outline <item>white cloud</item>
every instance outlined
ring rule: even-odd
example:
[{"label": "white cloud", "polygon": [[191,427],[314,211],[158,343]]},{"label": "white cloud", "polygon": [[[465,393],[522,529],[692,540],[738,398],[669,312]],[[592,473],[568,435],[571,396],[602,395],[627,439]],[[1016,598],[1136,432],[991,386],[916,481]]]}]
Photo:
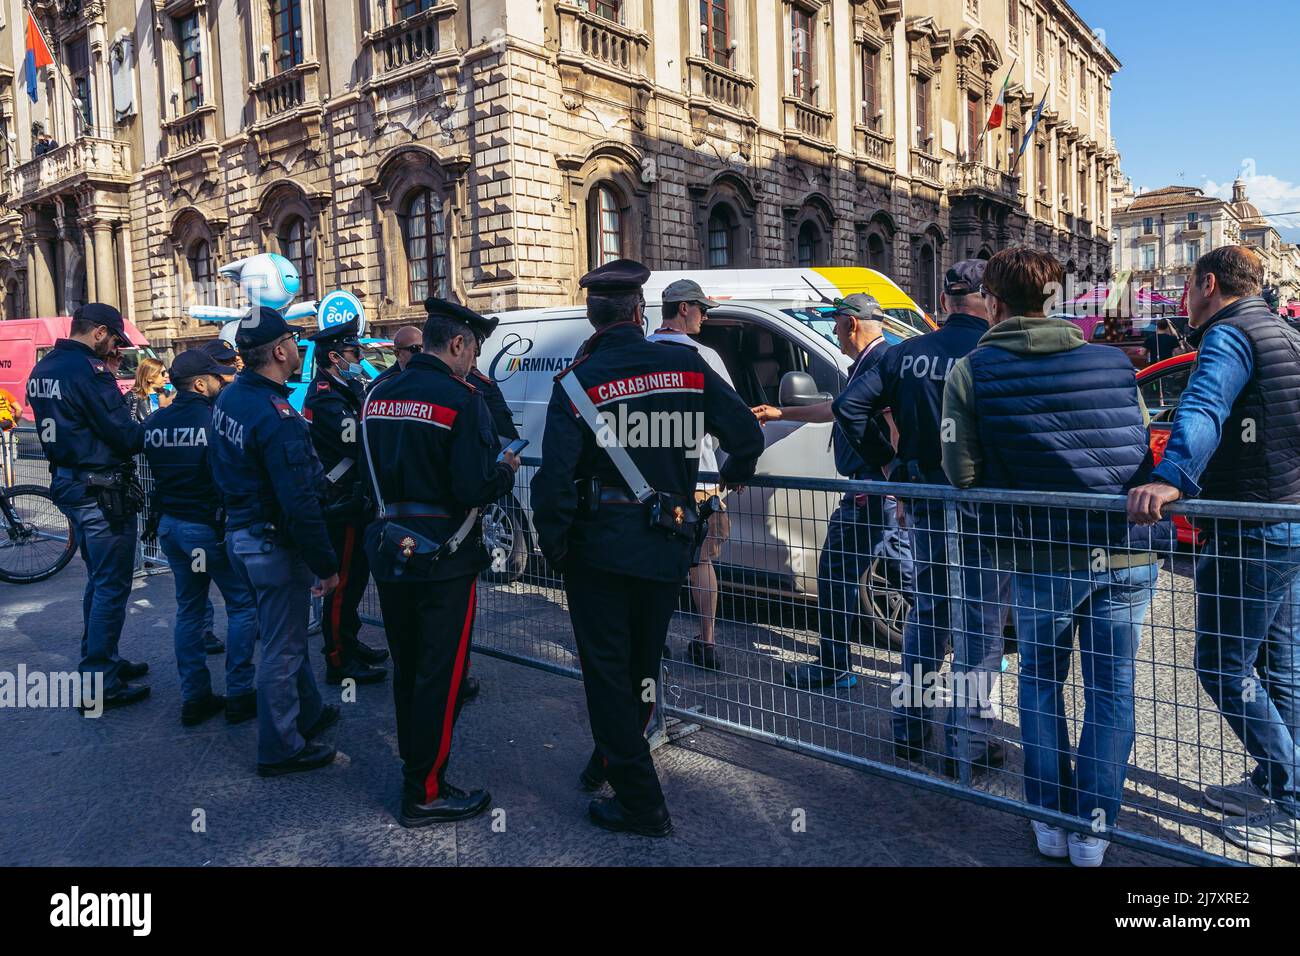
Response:
[{"label": "white cloud", "polygon": [[[1278,213],[1300,213],[1300,184],[1290,182],[1271,175],[1259,175],[1255,173],[1254,160],[1245,160],[1243,166],[1241,179],[1245,185],[1248,198],[1263,214]],[[1269,220],[1279,231],[1287,241],[1295,242],[1300,241],[1300,214],[1285,216],[1270,216]],[[1202,184],[1205,194],[1231,200],[1233,185],[1231,181],[1219,183],[1207,178]]]}]

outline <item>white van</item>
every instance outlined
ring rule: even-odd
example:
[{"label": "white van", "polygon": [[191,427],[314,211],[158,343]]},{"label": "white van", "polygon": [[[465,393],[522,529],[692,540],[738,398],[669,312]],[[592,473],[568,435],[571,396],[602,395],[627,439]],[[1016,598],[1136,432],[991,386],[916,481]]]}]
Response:
[{"label": "white van", "polygon": [[[743,299],[729,295],[735,272],[654,273],[646,288],[648,332],[658,328],[661,314],[660,292],[674,278],[690,277],[701,283],[706,294],[723,302],[711,312],[698,339],[719,353],[746,404],[807,405],[832,399],[845,386],[850,362],[838,349],[827,307],[805,285],[805,295],[780,299]],[[728,497],[732,533],[722,552],[718,571],[731,589],[816,603],[818,560],[828,518],[838,503],[837,493],[749,487]],[[541,457],[545,418],[556,374],[566,368],[592,331],[583,305],[498,313],[499,326],[483,348],[480,369],[499,384],[521,436],[531,441],[525,455]],[[774,422],[763,426],[767,449],[758,462],[757,474],[825,479],[838,479],[831,450],[831,424]],[[886,582],[894,576],[885,561],[876,561],[864,582],[864,602],[880,636],[899,640],[907,603]],[[517,488],[518,527],[510,529],[516,545],[506,578],[521,575],[532,547],[528,488]],[[913,306],[915,317],[892,318],[885,328],[886,339],[893,343],[921,333],[925,314]],[[765,270],[770,273],[812,273],[808,270]],[[509,522],[512,516],[498,513],[496,518]],[[830,296],[850,294],[833,288]]]}]

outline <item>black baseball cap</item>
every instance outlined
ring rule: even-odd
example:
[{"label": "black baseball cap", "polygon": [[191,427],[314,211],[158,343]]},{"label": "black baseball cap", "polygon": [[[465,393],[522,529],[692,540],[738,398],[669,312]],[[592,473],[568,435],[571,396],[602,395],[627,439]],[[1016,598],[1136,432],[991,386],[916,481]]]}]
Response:
[{"label": "black baseball cap", "polygon": [[236,349],[223,339],[218,338],[204,343],[198,348],[210,355],[219,363],[233,363],[237,356]]},{"label": "black baseball cap", "polygon": [[217,377],[223,377],[229,374],[230,370],[227,366],[221,365],[205,348],[199,347],[182,352],[174,359],[169,372],[173,382],[183,381],[201,375],[211,375]]},{"label": "black baseball cap", "polygon": [[102,326],[106,327],[125,343],[129,341],[125,331],[123,318],[119,310],[112,306],[104,303],[87,303],[76,310],[73,317],[77,320],[90,322],[97,326]]},{"label": "black baseball cap", "polygon": [[236,334],[236,345],[240,348],[253,348],[273,342],[288,334],[297,334],[298,330],[289,324],[278,310],[265,306],[261,306],[253,310],[252,314],[242,319]]},{"label": "black baseball cap", "polygon": [[630,259],[616,259],[585,274],[579,281],[579,286],[590,294],[603,295],[615,295],[639,291],[650,277],[651,270],[641,263]]},{"label": "black baseball cap", "polygon": [[486,339],[492,335],[499,321],[496,317],[488,318],[470,309],[452,301],[435,297],[425,299],[424,305],[429,316],[445,318],[469,326],[476,336]]},{"label": "black baseball cap", "polygon": [[961,296],[973,294],[980,289],[987,262],[981,259],[969,259],[956,262],[945,274],[943,292],[951,296]]}]

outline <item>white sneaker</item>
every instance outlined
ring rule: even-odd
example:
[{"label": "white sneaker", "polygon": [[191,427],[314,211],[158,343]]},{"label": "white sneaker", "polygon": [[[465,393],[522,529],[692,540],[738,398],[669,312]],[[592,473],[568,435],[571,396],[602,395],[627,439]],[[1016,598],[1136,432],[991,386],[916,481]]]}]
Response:
[{"label": "white sneaker", "polygon": [[1038,852],[1046,857],[1057,859],[1066,858],[1069,854],[1067,846],[1066,831],[1062,828],[1049,825],[1033,819],[1030,824],[1036,840]]},{"label": "white sneaker", "polygon": [[1076,833],[1070,833],[1068,837],[1068,854],[1072,864],[1081,867],[1100,867],[1110,842],[1093,836]]},{"label": "white sneaker", "polygon": [[1277,808],[1270,808],[1248,817],[1242,821],[1224,826],[1224,834],[1227,839],[1251,852],[1259,853],[1278,858],[1284,858],[1300,854],[1300,820]]},{"label": "white sneaker", "polygon": [[1225,815],[1242,816],[1254,815],[1267,808],[1268,800],[1267,794],[1254,784],[1250,777],[1246,777],[1236,783],[1207,787],[1203,793],[1204,802],[1210,807],[1219,810]]}]

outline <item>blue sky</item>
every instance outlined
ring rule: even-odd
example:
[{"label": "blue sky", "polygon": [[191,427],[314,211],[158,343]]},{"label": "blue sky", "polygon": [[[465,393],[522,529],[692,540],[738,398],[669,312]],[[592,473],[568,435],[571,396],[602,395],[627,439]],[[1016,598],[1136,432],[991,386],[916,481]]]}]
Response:
[{"label": "blue sky", "polygon": [[[1197,186],[1228,199],[1234,177],[1244,176],[1249,197],[1263,213],[1300,211],[1300,112],[1295,91],[1300,82],[1300,1],[1290,0],[1070,0],[1075,10],[1095,29],[1104,31],[1104,40],[1123,65],[1113,79],[1112,126],[1124,170],[1137,189],[1181,184]],[[1288,242],[1300,242],[1300,215],[1273,221]]]}]

